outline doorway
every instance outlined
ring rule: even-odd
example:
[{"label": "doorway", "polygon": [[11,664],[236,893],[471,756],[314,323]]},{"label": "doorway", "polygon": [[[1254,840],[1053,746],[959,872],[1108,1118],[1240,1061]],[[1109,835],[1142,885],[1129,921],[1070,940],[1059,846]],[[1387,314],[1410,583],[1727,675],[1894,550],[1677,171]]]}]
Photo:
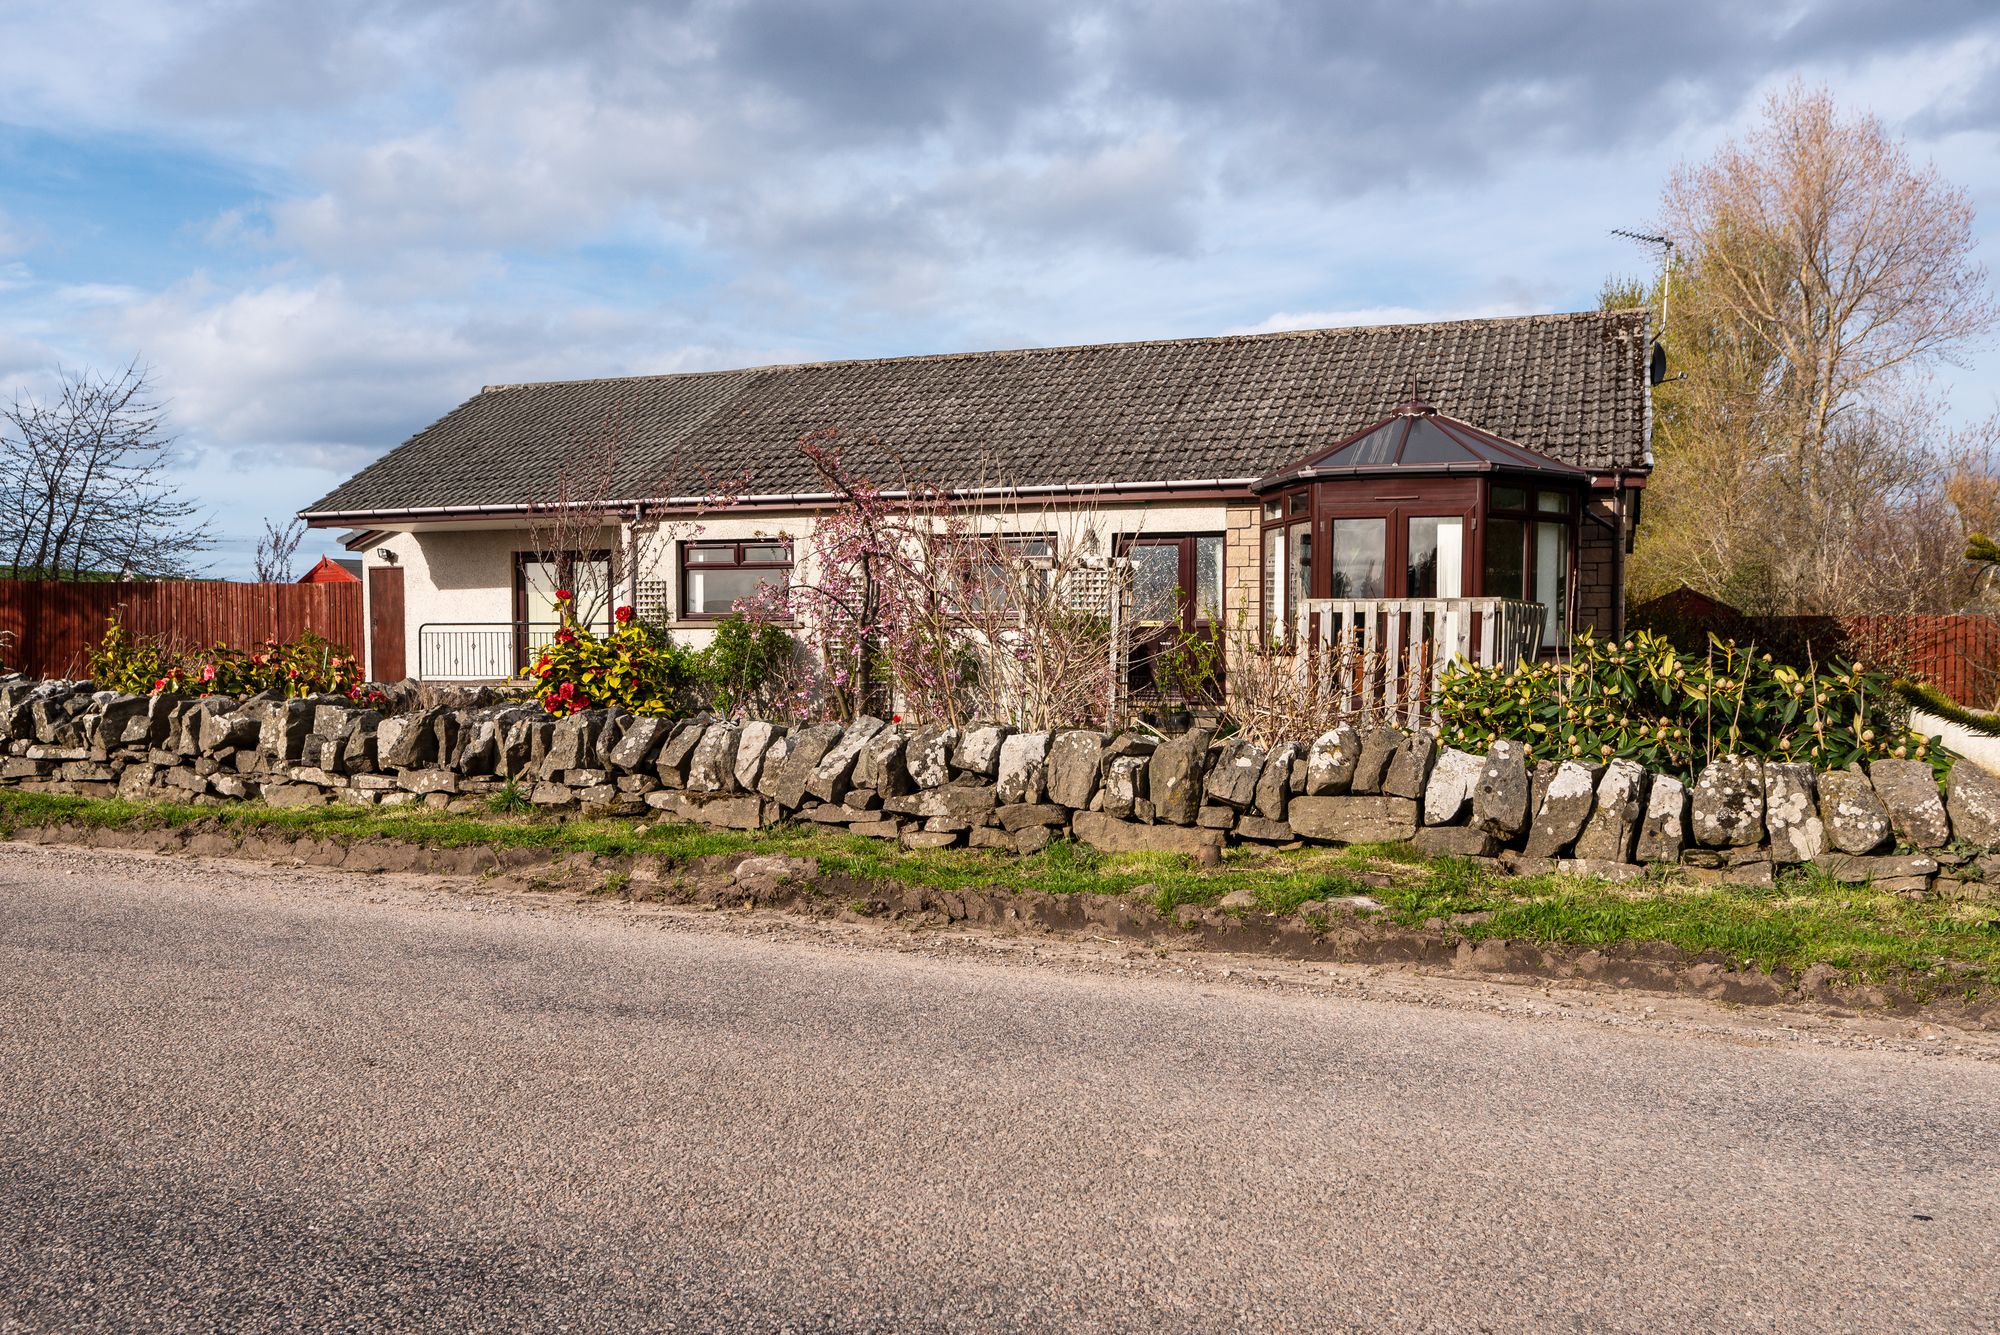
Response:
[{"label": "doorway", "polygon": [[1220,698],[1221,682],[1220,634],[1223,627],[1224,537],[1221,533],[1127,537],[1121,548],[1132,564],[1130,689],[1135,697],[1192,702]]}]

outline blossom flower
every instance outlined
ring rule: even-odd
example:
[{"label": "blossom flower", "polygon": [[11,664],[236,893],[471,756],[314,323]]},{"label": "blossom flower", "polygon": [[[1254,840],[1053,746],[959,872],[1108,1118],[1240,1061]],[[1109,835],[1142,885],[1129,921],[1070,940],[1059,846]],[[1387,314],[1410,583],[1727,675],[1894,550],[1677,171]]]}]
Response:
[{"label": "blossom flower", "polygon": [[565,603],[573,601],[573,595],[572,591],[566,588],[558,588],[554,594],[555,600],[560,603]]},{"label": "blossom flower", "polygon": [[555,638],[560,642],[565,643],[573,643],[577,638],[576,634],[569,627],[564,627],[557,631]]},{"label": "blossom flower", "polygon": [[614,614],[617,621],[622,624],[630,622],[634,615],[634,609],[630,606],[618,606]]}]

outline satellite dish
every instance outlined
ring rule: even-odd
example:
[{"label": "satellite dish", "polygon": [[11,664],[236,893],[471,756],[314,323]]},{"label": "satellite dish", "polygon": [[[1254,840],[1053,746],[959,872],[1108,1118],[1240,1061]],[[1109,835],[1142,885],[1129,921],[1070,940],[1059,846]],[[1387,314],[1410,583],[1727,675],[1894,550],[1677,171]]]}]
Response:
[{"label": "satellite dish", "polygon": [[1655,339],[1652,348],[1649,366],[1649,385],[1657,386],[1664,382],[1667,377],[1668,360],[1664,345]]}]

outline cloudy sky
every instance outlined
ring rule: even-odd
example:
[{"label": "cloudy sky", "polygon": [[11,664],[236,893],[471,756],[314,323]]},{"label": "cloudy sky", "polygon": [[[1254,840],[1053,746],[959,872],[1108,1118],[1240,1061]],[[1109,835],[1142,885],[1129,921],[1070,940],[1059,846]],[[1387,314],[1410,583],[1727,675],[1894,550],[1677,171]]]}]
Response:
[{"label": "cloudy sky", "polygon": [[[1813,3],[1469,3],[1206,0],[836,0],[782,4],[694,0],[0,0],[0,393],[45,381],[55,365],[150,364],[188,452],[188,485],[225,534],[214,571],[241,576],[262,517],[286,515],[488,382],[1589,307],[1606,274],[1644,271],[1648,257],[1607,233],[1651,220],[1665,173],[1744,127],[1767,91],[1800,76],[1878,113],[1976,197],[1986,238],[2000,229],[2000,6],[1949,0]],[[1950,379],[1960,412],[1995,410],[2000,353],[1986,352]]]}]

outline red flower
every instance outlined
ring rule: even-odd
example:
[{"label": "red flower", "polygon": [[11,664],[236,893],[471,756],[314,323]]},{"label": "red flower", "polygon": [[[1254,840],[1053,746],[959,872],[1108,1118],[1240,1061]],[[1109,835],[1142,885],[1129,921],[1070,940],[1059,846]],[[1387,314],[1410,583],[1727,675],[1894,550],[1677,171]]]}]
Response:
[{"label": "red flower", "polygon": [[614,613],[616,619],[620,624],[631,622],[635,610],[629,606],[619,606]]},{"label": "red flower", "polygon": [[557,632],[555,637],[559,642],[566,643],[570,643],[575,641],[577,637],[573,631],[566,626]]},{"label": "red flower", "polygon": [[568,588],[560,588],[555,591],[554,598],[559,602],[568,602],[573,601],[573,594]]}]

